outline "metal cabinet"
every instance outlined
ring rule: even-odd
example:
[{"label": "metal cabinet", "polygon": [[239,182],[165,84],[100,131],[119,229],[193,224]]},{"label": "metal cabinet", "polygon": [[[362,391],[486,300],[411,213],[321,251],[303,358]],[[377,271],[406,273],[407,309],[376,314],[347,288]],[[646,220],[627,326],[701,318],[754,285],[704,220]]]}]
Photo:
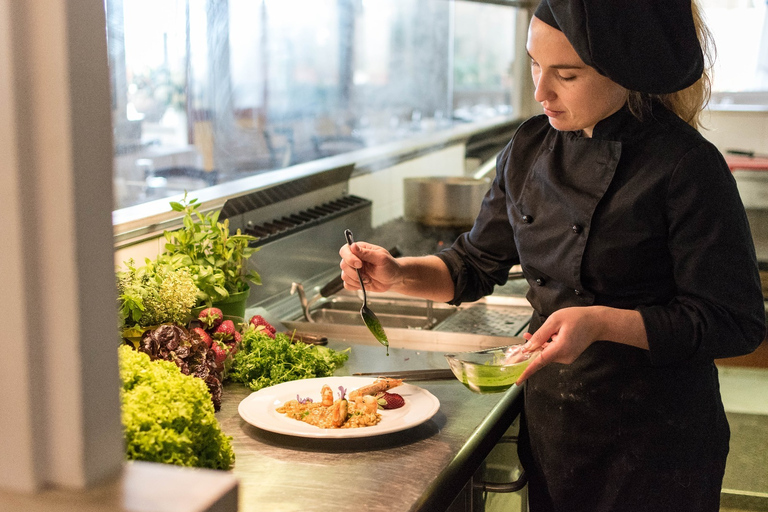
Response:
[{"label": "metal cabinet", "polygon": [[446,512],[528,512],[527,495],[527,480],[517,455],[517,443],[520,418],[518,417],[492,450],[459,495]]}]

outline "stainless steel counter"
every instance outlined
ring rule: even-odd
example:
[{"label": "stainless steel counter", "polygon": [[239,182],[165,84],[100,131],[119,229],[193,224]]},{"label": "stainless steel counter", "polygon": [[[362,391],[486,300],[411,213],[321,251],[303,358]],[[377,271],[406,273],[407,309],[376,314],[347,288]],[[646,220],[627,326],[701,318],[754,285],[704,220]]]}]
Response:
[{"label": "stainless steel counter", "polygon": [[[240,482],[240,511],[245,512],[268,511],[334,511],[359,510],[388,512],[409,511],[442,511],[448,508],[520,411],[522,404],[521,388],[514,386],[504,393],[488,395],[473,394],[456,380],[412,382],[429,391],[440,400],[440,409],[432,419],[416,427],[397,433],[348,440],[299,438],[262,431],[241,419],[237,410],[239,402],[250,394],[250,390],[240,385],[225,385],[221,411],[216,415],[224,431],[233,438],[236,461],[233,472]],[[374,372],[399,369],[448,368],[442,352],[392,348],[387,358],[384,347],[354,340],[330,339],[329,347],[340,350],[351,346],[350,359],[335,375],[350,375],[355,372]],[[500,344],[510,344],[510,339],[499,338]]]}]

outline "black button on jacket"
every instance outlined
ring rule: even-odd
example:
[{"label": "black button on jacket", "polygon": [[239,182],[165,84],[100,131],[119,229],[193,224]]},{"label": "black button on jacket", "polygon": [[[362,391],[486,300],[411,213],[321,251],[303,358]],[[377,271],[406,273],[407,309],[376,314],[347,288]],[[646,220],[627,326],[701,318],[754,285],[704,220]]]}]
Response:
[{"label": "black button on jacket", "polygon": [[497,160],[497,174],[473,228],[440,254],[455,282],[454,304],[478,299],[505,282],[510,266],[520,264],[531,285],[528,298],[536,312],[530,325],[533,333],[552,312],[564,307],[598,305],[639,310],[645,324],[650,351],[605,341],[594,342],[572,365],[550,364],[530,378],[525,389],[525,426],[521,441],[521,457],[531,477],[531,494],[547,486],[544,495],[530,497],[546,510],[716,511],[728,442],[728,428],[720,396],[714,359],[747,354],[757,347],[765,335],[765,311],[753,244],[746,215],[733,178],[720,153],[695,130],[659,104],[654,106],[653,114],[641,122],[624,109],[598,123],[591,138],[552,129],[544,115],[525,121]]}]

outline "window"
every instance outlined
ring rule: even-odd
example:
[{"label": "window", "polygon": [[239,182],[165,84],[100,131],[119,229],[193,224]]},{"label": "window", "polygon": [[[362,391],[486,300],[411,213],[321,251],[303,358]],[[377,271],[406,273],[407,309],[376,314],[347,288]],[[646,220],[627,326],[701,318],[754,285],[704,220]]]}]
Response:
[{"label": "window", "polygon": [[332,155],[381,144],[494,116],[511,114],[516,7],[471,2],[439,0],[106,0],[115,132],[115,196],[118,209]]},{"label": "window", "polygon": [[766,0],[702,0],[701,4],[704,10],[706,21],[713,35],[717,50],[713,87],[713,103],[753,103],[768,104],[768,9]]}]

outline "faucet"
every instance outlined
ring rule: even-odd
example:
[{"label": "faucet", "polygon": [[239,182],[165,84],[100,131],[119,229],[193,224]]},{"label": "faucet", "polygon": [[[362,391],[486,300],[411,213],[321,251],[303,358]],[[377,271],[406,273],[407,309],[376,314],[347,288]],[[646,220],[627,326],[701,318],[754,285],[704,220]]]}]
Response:
[{"label": "faucet", "polygon": [[298,292],[299,297],[304,317],[307,322],[314,322],[314,320],[311,316],[309,312],[309,306],[307,298],[302,284],[294,282],[293,281],[290,294],[292,295],[297,292]]}]

